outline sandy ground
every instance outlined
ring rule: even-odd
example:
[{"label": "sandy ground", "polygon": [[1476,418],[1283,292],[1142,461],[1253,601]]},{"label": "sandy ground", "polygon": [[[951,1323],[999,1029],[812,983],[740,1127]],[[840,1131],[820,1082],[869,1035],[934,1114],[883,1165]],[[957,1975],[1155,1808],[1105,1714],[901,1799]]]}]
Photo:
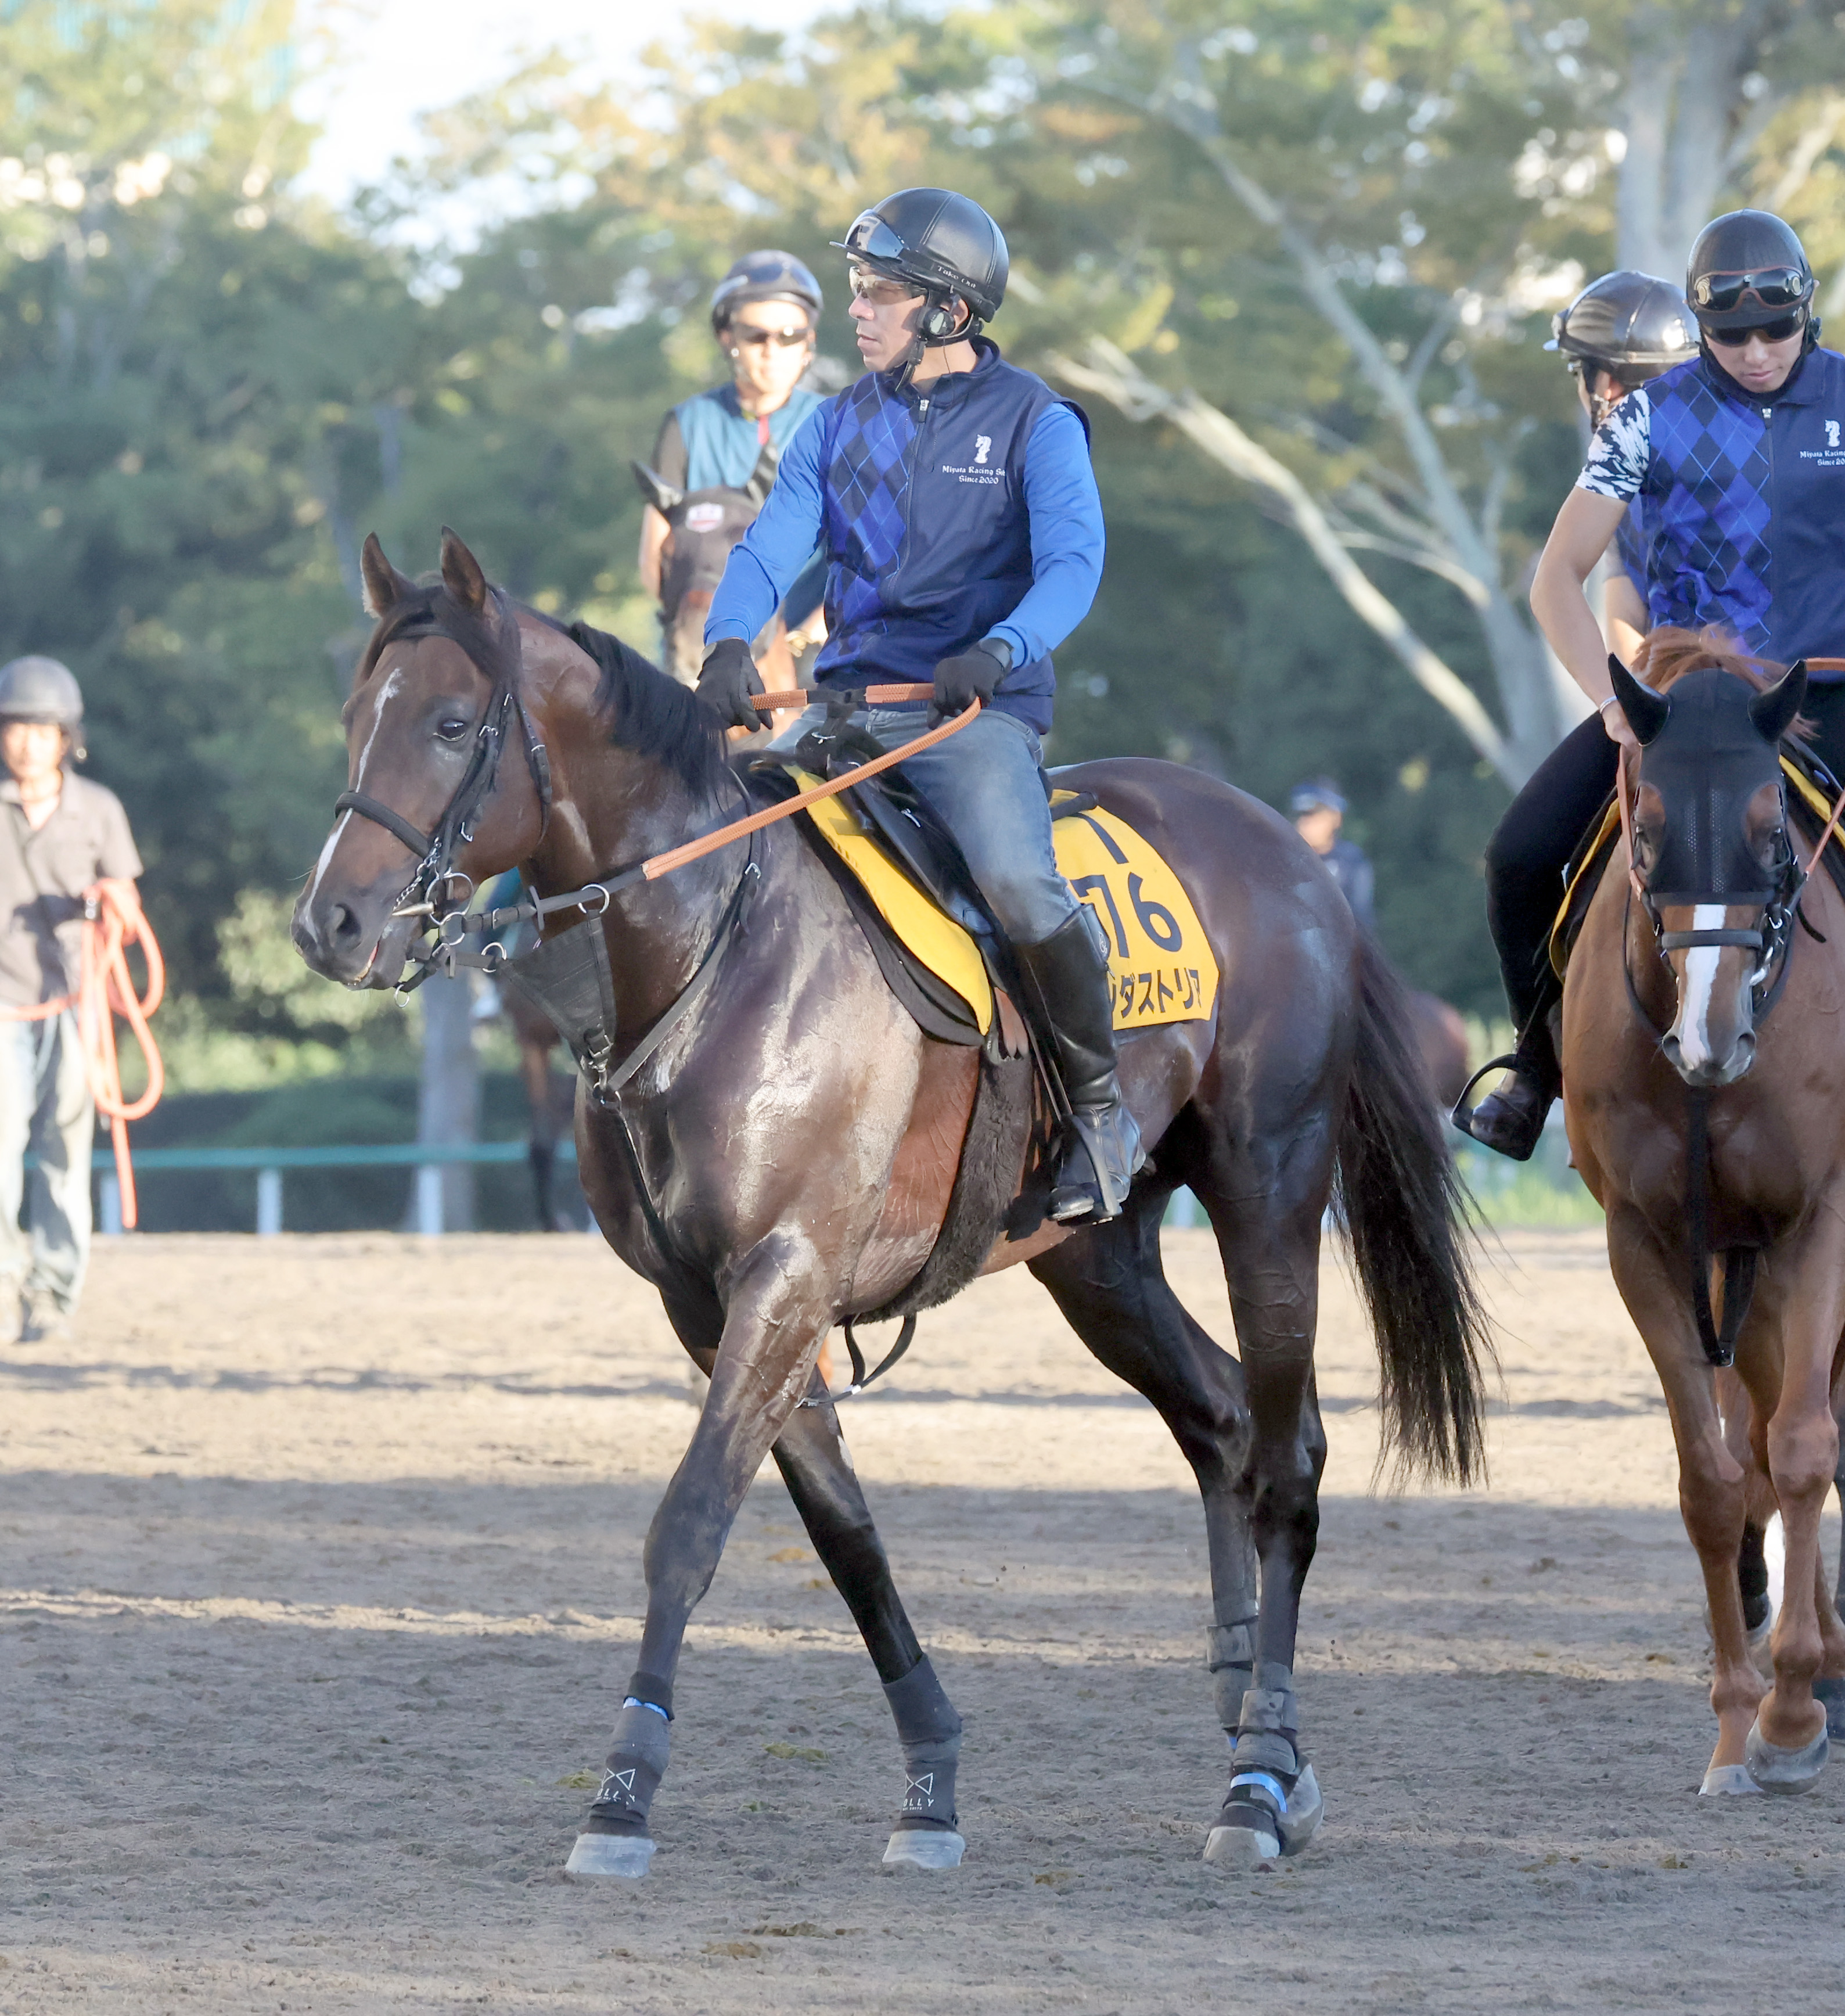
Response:
[{"label": "sandy ground", "polygon": [[[139,1238],[106,1244],[74,1340],[0,1351],[0,2008],[16,2011],[552,2010],[670,2011],[1670,2010],[1836,2006],[1845,1958],[1845,1780],[1796,1802],[1696,1802],[1710,1739],[1699,1597],[1658,1388],[1608,1280],[1598,1234],[1513,1237],[1494,1276],[1506,1361],[1488,1492],[1372,1496],[1375,1370],[1345,1283],[1329,1268],[1319,1365],[1332,1443],[1321,1550],[1304,1609],[1300,1689],[1329,1819],[1309,1856],[1273,1874],[1225,1878],[1198,1859],[1225,1775],[1201,1657],[1207,1601],[1200,1517],[1189,1477],[1155,1416],[1095,1367],[1023,1273],[994,1279],[933,1318],[885,1395],[854,1404],[848,1431],[912,1614],[969,1725],[961,1780],[967,1863],[934,1878],[881,1871],[897,1758],[874,1676],[771,1471],[750,1496],[682,1663],[672,1768],[654,1809],[660,1851],[643,1887],[581,1885],[561,1874],[637,1637],[641,1535],[690,1427],[688,1384],[656,1305],[590,1239]],[[1208,1326],[1228,1334],[1220,1277],[1204,1233],[1169,1233],[1173,1278]]]}]

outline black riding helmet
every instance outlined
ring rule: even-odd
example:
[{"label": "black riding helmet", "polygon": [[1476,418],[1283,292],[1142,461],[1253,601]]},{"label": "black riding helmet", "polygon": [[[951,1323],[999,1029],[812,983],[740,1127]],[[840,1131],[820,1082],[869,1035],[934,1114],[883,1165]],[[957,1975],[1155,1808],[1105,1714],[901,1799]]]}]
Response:
[{"label": "black riding helmet", "polygon": [[875,271],[912,286],[928,296],[930,311],[942,309],[956,297],[967,303],[972,319],[967,325],[926,327],[921,333],[930,341],[962,340],[998,313],[1005,296],[1010,265],[1005,241],[997,224],[979,204],[957,192],[926,187],[899,191],[859,215],[836,248]]},{"label": "black riding helmet", "polygon": [[1696,355],[1699,346],[1698,329],[1681,295],[1669,282],[1632,269],[1619,269],[1595,280],[1552,319],[1553,337],[1544,347],[1567,355],[1574,368],[1588,364],[1607,373],[1631,388]]},{"label": "black riding helmet", "polygon": [[1818,324],[1811,309],[1815,278],[1797,234],[1782,220],[1765,211],[1746,209],[1730,212],[1707,224],[1693,245],[1687,267],[1685,297],[1703,329],[1743,330],[1767,327],[1797,316],[1804,318],[1808,351],[1818,341]]},{"label": "black riding helmet", "polygon": [[810,322],[817,322],[823,308],[823,294],[814,275],[802,261],[785,251],[766,248],[746,254],[732,265],[714,291],[710,309],[713,333],[721,335],[735,310],[747,303],[784,300],[804,308]]}]

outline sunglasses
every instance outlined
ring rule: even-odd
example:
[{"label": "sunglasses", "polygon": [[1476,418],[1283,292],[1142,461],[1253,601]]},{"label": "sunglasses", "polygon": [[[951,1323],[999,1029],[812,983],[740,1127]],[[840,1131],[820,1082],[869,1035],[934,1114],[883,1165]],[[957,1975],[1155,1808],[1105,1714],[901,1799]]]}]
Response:
[{"label": "sunglasses", "polygon": [[1775,268],[1764,271],[1699,276],[1692,289],[1692,304],[1699,311],[1732,312],[1752,295],[1757,306],[1769,308],[1794,308],[1804,303],[1811,287],[1810,278],[1796,268]]},{"label": "sunglasses", "polygon": [[887,277],[865,267],[855,266],[849,270],[848,283],[854,297],[865,300],[879,307],[919,298],[921,290],[904,282]]},{"label": "sunglasses", "polygon": [[806,344],[811,340],[811,331],[808,327],[774,330],[750,327],[739,327],[733,325],[728,331],[730,340],[737,344],[753,346],[773,344],[782,348],[791,348]]},{"label": "sunglasses", "polygon": [[1758,337],[1770,344],[1785,341],[1804,328],[1806,317],[1800,309],[1773,321],[1750,326],[1732,328],[1707,328],[1703,333],[1711,344],[1728,349],[1738,349],[1746,346],[1751,337]]}]

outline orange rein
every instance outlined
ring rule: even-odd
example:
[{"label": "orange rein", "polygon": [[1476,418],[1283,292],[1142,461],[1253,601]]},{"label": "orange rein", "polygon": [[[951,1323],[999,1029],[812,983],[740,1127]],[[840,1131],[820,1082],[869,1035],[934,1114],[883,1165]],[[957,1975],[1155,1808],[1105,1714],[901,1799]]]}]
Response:
[{"label": "orange rein", "polygon": [[[164,959],[143,913],[125,912],[107,889],[99,886],[87,892],[79,984],[76,992],[29,1007],[0,1007],[0,1021],[41,1021],[70,1009],[77,1010],[80,1051],[95,1107],[109,1120],[120,1189],[122,1226],[132,1230],[138,1220],[126,1123],[146,1116],[164,1091],[164,1064],[146,1019],[159,1006],[164,989]],[[113,1018],[119,1013],[127,1023],[146,1061],[147,1084],[143,1093],[131,1103],[123,1095]],[[147,992],[138,994],[127,963],[127,948],[139,944],[147,970]]]},{"label": "orange rein", "polygon": [[[901,747],[858,767],[845,776],[801,791],[794,797],[667,852],[649,858],[641,867],[644,879],[656,879],[894,766],[954,734],[969,724],[981,709],[976,698],[959,715]],[[926,682],[872,686],[865,689],[865,700],[872,704],[928,700],[933,697],[934,687]],[[752,705],[764,712],[807,705],[815,696],[804,689],[753,696]]]},{"label": "orange rein", "polygon": [[[1835,805],[1807,865],[1807,873],[1810,877],[1818,866],[1826,845],[1839,827],[1842,815],[1845,815],[1845,790],[1842,790],[1839,800]],[[1811,657],[1805,661],[1810,670],[1845,672],[1845,659]]]}]

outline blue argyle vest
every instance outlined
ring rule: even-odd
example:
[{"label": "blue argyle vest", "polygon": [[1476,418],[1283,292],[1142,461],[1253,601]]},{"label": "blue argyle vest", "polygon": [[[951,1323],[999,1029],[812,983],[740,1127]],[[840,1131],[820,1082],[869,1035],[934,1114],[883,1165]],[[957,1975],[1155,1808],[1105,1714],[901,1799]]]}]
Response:
[{"label": "blue argyle vest", "polygon": [[1650,409],[1650,461],[1642,491],[1652,533],[1647,560],[1647,598],[1653,624],[1725,627],[1751,653],[1786,664],[1803,655],[1845,657],[1845,357],[1815,348],[1776,398],[1759,403],[1703,355],[1651,381],[1645,388]]},{"label": "blue argyle vest", "polygon": [[[825,608],[829,638],[815,664],[822,683],[929,681],[939,660],[970,648],[1015,609],[1034,582],[1030,526],[1023,489],[1026,448],[1036,421],[1051,405],[1066,402],[1037,376],[1004,363],[993,344],[980,338],[976,369],[898,391],[893,374],[868,374],[834,399],[821,455],[825,491],[823,541],[829,561]],[[1049,725],[1056,674],[1049,655],[1008,671],[994,703],[1042,731]]]}]

